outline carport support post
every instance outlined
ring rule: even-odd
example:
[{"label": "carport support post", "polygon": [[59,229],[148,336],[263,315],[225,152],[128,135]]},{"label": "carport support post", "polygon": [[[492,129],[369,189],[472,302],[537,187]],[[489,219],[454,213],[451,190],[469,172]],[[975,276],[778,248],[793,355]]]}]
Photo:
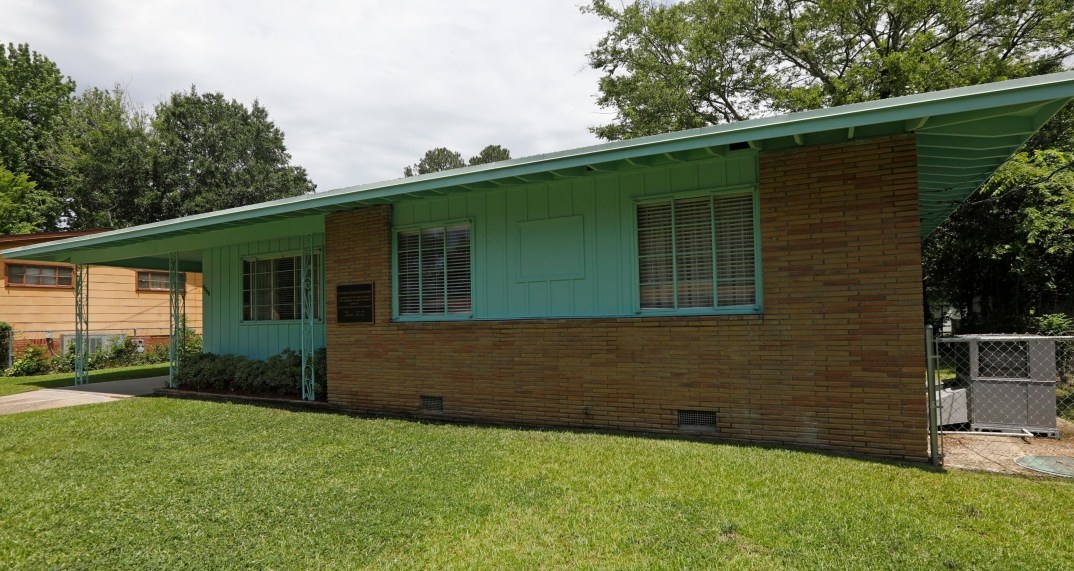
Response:
[{"label": "carport support post", "polygon": [[313,235],[307,235],[302,236],[301,269],[301,351],[301,365],[302,373],[301,386],[303,400],[315,400],[315,369],[313,361],[314,343],[313,335],[314,329],[313,324],[315,313],[315,283],[314,274],[316,270]]},{"label": "carport support post", "polygon": [[937,357],[935,351],[935,343],[932,325],[926,325],[926,341],[927,373],[926,378],[928,405],[928,418],[930,442],[930,460],[933,465],[940,466],[942,462],[942,454],[939,449],[939,429],[937,407],[936,380]]},{"label": "carport support post", "polygon": [[[75,324],[75,353],[74,357],[75,385],[88,384],[88,345],[89,323],[89,267],[83,264],[74,264]],[[67,349],[61,347],[61,351]]]},{"label": "carport support post", "polygon": [[183,326],[180,313],[180,300],[181,294],[180,290],[178,260],[178,253],[174,252],[169,254],[169,375],[168,384],[169,388],[175,388],[177,384],[176,379],[180,364],[181,337]]}]

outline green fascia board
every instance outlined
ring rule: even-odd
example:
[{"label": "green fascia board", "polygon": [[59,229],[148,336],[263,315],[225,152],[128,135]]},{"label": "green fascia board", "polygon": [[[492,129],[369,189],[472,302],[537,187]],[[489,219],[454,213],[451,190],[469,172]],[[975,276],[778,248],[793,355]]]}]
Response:
[{"label": "green fascia board", "polygon": [[[12,259],[51,260],[78,250],[111,246],[122,242],[150,240],[247,224],[331,212],[392,201],[397,197],[416,197],[428,192],[466,192],[466,185],[481,185],[504,179],[520,179],[553,171],[569,172],[578,168],[600,170],[591,166],[631,160],[639,163],[652,156],[674,157],[684,151],[745,143],[764,149],[765,141],[798,137],[811,145],[809,134],[846,130],[848,140],[871,126],[901,122],[905,131],[927,130],[930,119],[994,109],[1018,113],[1020,108],[1033,111],[1044,105],[1056,111],[1074,97],[1074,71],[1046,75],[743,121],[569,150],[311,194],[180,218],[136,227],[7,250],[2,255]],[[1052,113],[1032,113],[1037,129]],[[972,118],[950,120],[953,125],[963,124]],[[996,136],[1009,138],[1012,134],[999,131]]]}]

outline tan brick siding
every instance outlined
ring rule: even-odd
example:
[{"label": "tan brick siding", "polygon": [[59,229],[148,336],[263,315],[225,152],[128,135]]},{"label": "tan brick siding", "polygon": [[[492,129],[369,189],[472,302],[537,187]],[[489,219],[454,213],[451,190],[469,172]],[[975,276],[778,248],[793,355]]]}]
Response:
[{"label": "tan brick siding", "polygon": [[[419,395],[443,396],[446,417],[531,425],[587,427],[677,433],[677,409],[716,411],[719,439],[794,445],[885,457],[921,460],[927,457],[916,152],[913,138],[907,135],[760,154],[760,199],[765,311],[763,315],[662,318],[565,319],[405,323],[391,322],[391,207],[370,207],[326,217],[327,335],[330,401],[358,411],[418,414]],[[376,289],[376,321],[372,324],[336,323],[335,285],[373,281]]]}]

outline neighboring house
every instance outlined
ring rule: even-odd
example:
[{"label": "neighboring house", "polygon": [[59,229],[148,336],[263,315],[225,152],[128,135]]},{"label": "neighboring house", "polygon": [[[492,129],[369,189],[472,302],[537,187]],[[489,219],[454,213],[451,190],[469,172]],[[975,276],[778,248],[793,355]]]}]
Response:
[{"label": "neighboring house", "polygon": [[4,252],[9,258],[139,267],[146,264],[205,273],[205,351],[266,357],[290,346],[307,354],[327,345],[329,402],[351,410],[509,423],[694,434],[917,460],[928,458],[920,242],[1051,116],[1074,97],[1074,73],[1064,73],[748,121],[613,143],[286,199]]},{"label": "neighboring house", "polygon": [[[61,351],[61,340],[71,340],[75,325],[73,265],[65,263],[7,260],[1,256],[3,287],[0,291],[0,321],[8,322],[17,333],[14,349],[18,351],[28,345],[48,347]],[[144,334],[139,337],[151,345],[166,340],[169,326],[168,271],[94,266],[88,270],[91,333],[104,337],[111,332],[131,335],[140,328]],[[73,231],[20,235],[0,236],[0,250],[96,234],[101,231]],[[200,274],[188,273],[182,278],[186,281],[185,298],[189,326],[200,329],[202,319]],[[0,362],[5,362],[5,356],[0,356]]]}]

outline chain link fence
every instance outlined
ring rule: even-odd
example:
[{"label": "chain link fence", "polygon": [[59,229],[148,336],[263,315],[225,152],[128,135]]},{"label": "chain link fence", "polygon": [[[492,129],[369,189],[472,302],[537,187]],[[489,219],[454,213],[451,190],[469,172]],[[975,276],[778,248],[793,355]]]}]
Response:
[{"label": "chain link fence", "polygon": [[[28,330],[0,331],[0,370],[9,368],[32,347],[40,352],[44,358],[57,357],[69,352],[75,341],[75,329],[68,330]],[[100,353],[128,340],[133,343],[135,351],[139,353],[167,353],[171,333],[169,327],[138,327],[134,328],[104,329],[93,329],[86,336],[88,353]],[[201,330],[193,330],[199,334]]]},{"label": "chain link fence", "polygon": [[946,466],[1019,473],[1024,458],[1049,457],[1074,457],[1074,336],[1004,335],[967,335],[934,339],[934,365],[929,368],[935,409],[935,436],[932,441]]}]

